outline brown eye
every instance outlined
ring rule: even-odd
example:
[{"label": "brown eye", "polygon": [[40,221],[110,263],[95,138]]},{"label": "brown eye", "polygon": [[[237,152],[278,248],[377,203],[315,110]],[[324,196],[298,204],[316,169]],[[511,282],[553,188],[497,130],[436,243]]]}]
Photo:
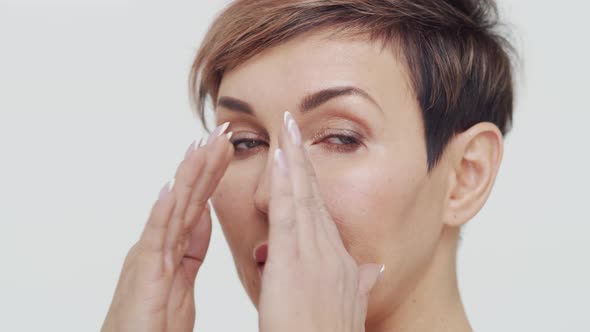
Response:
[{"label": "brown eye", "polygon": [[341,134],[331,134],[326,136],[321,139],[322,142],[327,142],[328,147],[326,149],[331,150],[338,152],[353,152],[358,149],[361,144],[360,140],[353,136]]}]

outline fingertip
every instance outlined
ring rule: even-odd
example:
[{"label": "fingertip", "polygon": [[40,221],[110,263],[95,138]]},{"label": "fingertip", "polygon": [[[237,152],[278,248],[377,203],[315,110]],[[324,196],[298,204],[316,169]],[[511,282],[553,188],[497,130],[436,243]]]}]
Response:
[{"label": "fingertip", "polygon": [[364,264],[359,267],[359,292],[363,295],[368,295],[381,279],[384,272],[385,264],[380,264],[371,263],[367,264]]},{"label": "fingertip", "polygon": [[282,149],[278,148],[277,148],[274,153],[274,166],[275,166],[277,170],[279,175],[286,176],[288,175],[288,168],[286,160],[284,151]]},{"label": "fingertip", "polygon": [[161,200],[169,196],[174,187],[175,179],[175,177],[172,177],[160,190],[158,196],[158,200]]}]

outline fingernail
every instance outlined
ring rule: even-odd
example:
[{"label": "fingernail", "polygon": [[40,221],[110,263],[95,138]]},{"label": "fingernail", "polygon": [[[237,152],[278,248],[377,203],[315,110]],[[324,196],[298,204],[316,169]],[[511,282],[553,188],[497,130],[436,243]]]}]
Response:
[{"label": "fingernail", "polygon": [[202,147],[206,145],[208,140],[209,140],[209,136],[207,139],[203,139],[199,145],[199,147]]},{"label": "fingernail", "polygon": [[291,114],[289,113],[291,112],[286,111],[285,110],[283,119],[284,121],[284,127],[287,128],[288,128],[288,123],[290,118],[292,118]]},{"label": "fingernail", "polygon": [[291,141],[298,147],[301,143],[301,136],[300,131],[295,121],[291,116],[289,113],[290,120],[289,118],[288,125],[288,130]]},{"label": "fingernail", "polygon": [[203,137],[201,137],[198,141],[197,143],[197,140],[195,140],[193,148],[193,150],[199,150],[197,149],[201,146],[203,139]]},{"label": "fingernail", "polygon": [[380,269],[379,274],[377,278],[377,282],[381,280],[383,276],[385,267],[385,264],[382,264]]},{"label": "fingernail", "polygon": [[198,150],[198,149],[203,138],[199,139],[195,139],[187,149],[185,153],[184,158],[187,159],[192,153],[194,151]]},{"label": "fingernail", "polygon": [[228,142],[231,138],[233,134],[233,132],[230,132],[226,134],[226,136],[228,140]]},{"label": "fingernail", "polygon": [[277,166],[280,172],[280,174],[286,176],[288,173],[287,163],[286,162],[283,151],[281,149],[277,148],[275,151],[274,156],[275,165]]},{"label": "fingernail", "polygon": [[226,122],[216,128],[211,134],[208,139],[207,144],[209,144],[214,141],[217,137],[222,135],[227,129],[230,123],[231,122]]},{"label": "fingernail", "polygon": [[161,199],[170,193],[174,185],[175,179],[176,178],[172,178],[171,180],[167,182],[163,188],[161,189],[158,197]]}]

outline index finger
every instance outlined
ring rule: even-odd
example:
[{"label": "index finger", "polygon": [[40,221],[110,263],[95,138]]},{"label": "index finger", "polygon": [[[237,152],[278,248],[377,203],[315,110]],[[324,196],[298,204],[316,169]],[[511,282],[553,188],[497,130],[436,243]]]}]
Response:
[{"label": "index finger", "polygon": [[294,203],[293,205],[291,184],[289,178],[289,173],[283,151],[279,147],[274,151],[271,184],[271,189],[269,203],[269,235],[267,264],[271,266],[278,263],[284,263],[291,262],[293,257],[298,254],[295,226]]},{"label": "index finger", "polygon": [[[298,127],[293,117],[289,112],[285,112],[284,119],[288,134],[284,145],[287,152],[287,157],[289,168],[291,172],[291,181],[293,188],[294,201],[296,202],[296,209],[306,211],[298,213],[307,214],[306,219],[314,225],[316,233],[322,232],[333,245],[340,248],[344,248],[340,234],[321,196],[315,170],[301,141],[301,135]],[[305,225],[305,219],[297,222]]]},{"label": "index finger", "polygon": [[170,223],[170,227],[165,244],[168,249],[173,249],[184,244],[183,241],[187,240],[194,225],[206,207],[207,201],[214,191],[225,172],[233,155],[233,148],[229,141],[229,137],[222,135],[223,130],[227,129],[227,124],[219,129],[221,132],[211,134],[216,135],[211,142],[199,149],[196,156],[198,167],[192,168],[192,164],[188,163],[183,167],[179,168],[175,185],[175,191],[182,192],[182,195],[177,201]]}]

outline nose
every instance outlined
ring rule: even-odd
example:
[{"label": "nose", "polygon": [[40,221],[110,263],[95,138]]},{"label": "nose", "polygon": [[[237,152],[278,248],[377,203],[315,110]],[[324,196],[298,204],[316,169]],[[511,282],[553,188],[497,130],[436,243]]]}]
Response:
[{"label": "nose", "polygon": [[269,147],[269,151],[267,156],[267,160],[264,168],[261,172],[258,182],[256,190],[254,196],[254,203],[257,210],[263,214],[268,217],[269,210],[270,190],[272,170],[272,165],[274,153],[275,148]]}]

